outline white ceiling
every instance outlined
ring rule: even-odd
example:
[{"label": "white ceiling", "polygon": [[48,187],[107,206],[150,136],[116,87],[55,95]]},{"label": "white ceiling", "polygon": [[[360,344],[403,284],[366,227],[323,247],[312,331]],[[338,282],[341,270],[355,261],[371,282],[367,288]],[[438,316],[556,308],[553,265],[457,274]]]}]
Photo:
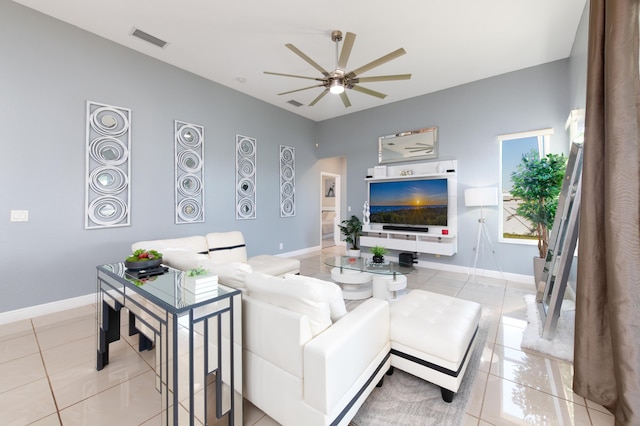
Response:
[{"label": "white ceiling", "polygon": [[[319,121],[429,93],[500,74],[568,57],[586,0],[409,0],[355,0],[332,3],[319,1],[293,0],[13,0],[19,3],[157,59],[313,120]],[[357,35],[346,70],[357,68],[401,47],[407,50],[407,54],[363,74],[369,76],[412,73],[412,80],[368,83],[361,85],[387,94],[385,100],[348,90],[352,106],[346,109],[338,96],[329,94],[312,107],[307,106],[323,89],[317,88],[282,96],[278,93],[314,85],[313,81],[287,77],[264,75],[263,70],[320,78],[320,73],[283,45],[291,43],[330,72],[335,68],[335,46],[330,37],[331,31],[336,29]],[[130,35],[136,27],[169,43],[163,48],[156,47]],[[297,108],[287,103],[291,98],[305,104]]]}]

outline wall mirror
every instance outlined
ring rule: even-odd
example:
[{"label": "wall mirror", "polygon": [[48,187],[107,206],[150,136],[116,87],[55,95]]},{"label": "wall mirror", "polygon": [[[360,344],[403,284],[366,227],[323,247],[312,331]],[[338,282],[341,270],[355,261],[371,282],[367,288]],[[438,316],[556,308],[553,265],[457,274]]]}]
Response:
[{"label": "wall mirror", "polygon": [[437,158],[437,127],[430,127],[416,130],[407,131],[385,136],[379,137],[379,164],[407,161],[431,159]]}]

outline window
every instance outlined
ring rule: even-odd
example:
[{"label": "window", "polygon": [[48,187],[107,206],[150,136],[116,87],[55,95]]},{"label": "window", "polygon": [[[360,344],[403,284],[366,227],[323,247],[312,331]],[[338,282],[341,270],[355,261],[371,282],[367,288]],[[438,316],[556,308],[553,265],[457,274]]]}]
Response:
[{"label": "window", "polygon": [[537,244],[537,239],[532,229],[531,223],[516,213],[518,202],[511,194],[512,183],[511,176],[521,161],[523,155],[534,149],[541,158],[550,153],[550,146],[553,129],[549,128],[541,130],[504,135],[497,137],[500,144],[501,178],[500,221],[499,241],[529,244]]}]

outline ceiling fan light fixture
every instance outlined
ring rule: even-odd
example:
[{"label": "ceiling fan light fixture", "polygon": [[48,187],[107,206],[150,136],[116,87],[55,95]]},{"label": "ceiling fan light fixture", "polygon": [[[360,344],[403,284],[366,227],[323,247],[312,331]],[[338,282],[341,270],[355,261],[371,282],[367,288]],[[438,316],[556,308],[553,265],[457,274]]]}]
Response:
[{"label": "ceiling fan light fixture", "polygon": [[345,88],[341,81],[334,79],[330,84],[329,90],[332,94],[336,94],[337,95],[342,94],[345,90]]}]

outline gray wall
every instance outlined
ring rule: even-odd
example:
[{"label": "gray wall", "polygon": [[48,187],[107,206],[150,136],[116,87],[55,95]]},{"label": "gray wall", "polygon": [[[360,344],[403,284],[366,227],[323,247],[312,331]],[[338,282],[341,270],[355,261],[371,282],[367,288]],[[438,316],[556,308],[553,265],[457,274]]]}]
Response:
[{"label": "gray wall", "polygon": [[[377,164],[377,142],[378,136],[430,126],[439,126],[439,160],[458,159],[458,253],[451,257],[422,254],[419,259],[468,267],[472,265],[477,228],[478,210],[464,208],[464,188],[476,186],[497,186],[499,181],[499,145],[496,139],[498,135],[553,127],[552,150],[558,152],[568,152],[568,138],[563,127],[570,111],[569,59],[565,59],[483,80],[319,123],[317,131],[320,157],[347,156],[347,204],[359,217],[367,194],[365,177],[367,169]],[[495,209],[486,209],[487,223],[493,239],[496,253],[505,272],[532,275],[532,259],[538,251],[534,246],[509,243],[498,244],[498,213]],[[484,264],[477,267],[496,270],[493,260],[489,254]]]},{"label": "gray wall", "polygon": [[[377,137],[394,132],[434,125],[440,128],[440,159],[458,159],[459,253],[451,258],[423,255],[421,259],[463,266],[471,265],[478,213],[463,208],[463,189],[470,186],[498,185],[499,150],[496,135],[549,127],[555,128],[554,144],[566,148],[564,121],[580,96],[583,61],[579,54],[582,37],[574,46],[575,57],[512,73],[319,123],[313,122],[135,52],[11,2],[0,0],[0,118],[3,153],[0,157],[0,266],[2,270],[0,312],[88,294],[95,290],[95,265],[119,261],[129,252],[131,243],[143,239],[166,238],[237,229],[244,233],[250,255],[262,253],[278,254],[280,241],[286,253],[319,245],[320,201],[320,171],[342,174],[342,217],[348,216],[347,205],[359,216],[366,196],[365,172],[377,162]],[[84,231],[85,111],[87,100],[132,108],[131,227]],[[173,201],[173,122],[177,119],[205,126],[205,177],[207,222],[202,224],[174,225]],[[257,138],[258,143],[257,220],[236,221],[234,213],[234,142],[236,133]],[[278,146],[282,143],[296,148],[296,218],[280,218],[278,203]],[[531,275],[531,260],[536,248],[509,244],[495,244],[504,271]],[[9,223],[9,210],[29,209],[29,223]],[[497,237],[497,210],[487,210],[488,226]],[[317,160],[345,156],[345,161]],[[496,269],[490,263],[478,267]]]},{"label": "gray wall", "polygon": [[[249,254],[279,253],[279,242],[284,243],[283,253],[319,245],[319,173],[314,142],[315,123],[225,87],[203,79],[6,0],[0,0],[0,122],[3,153],[0,157],[0,260],[2,269],[0,312],[88,294],[95,291],[95,265],[123,260],[130,251],[131,243],[138,240],[204,234],[211,231],[241,230],[246,237]],[[87,100],[132,108],[131,189],[131,226],[111,229],[84,230],[85,114]],[[205,126],[205,153],[206,223],[174,225],[173,122],[176,118]],[[234,206],[235,155],[234,150],[236,133],[257,138],[257,220],[236,221]],[[296,217],[281,219],[279,209],[279,144],[293,146],[296,150]],[[13,209],[29,210],[29,223],[9,223],[9,212]]]}]

